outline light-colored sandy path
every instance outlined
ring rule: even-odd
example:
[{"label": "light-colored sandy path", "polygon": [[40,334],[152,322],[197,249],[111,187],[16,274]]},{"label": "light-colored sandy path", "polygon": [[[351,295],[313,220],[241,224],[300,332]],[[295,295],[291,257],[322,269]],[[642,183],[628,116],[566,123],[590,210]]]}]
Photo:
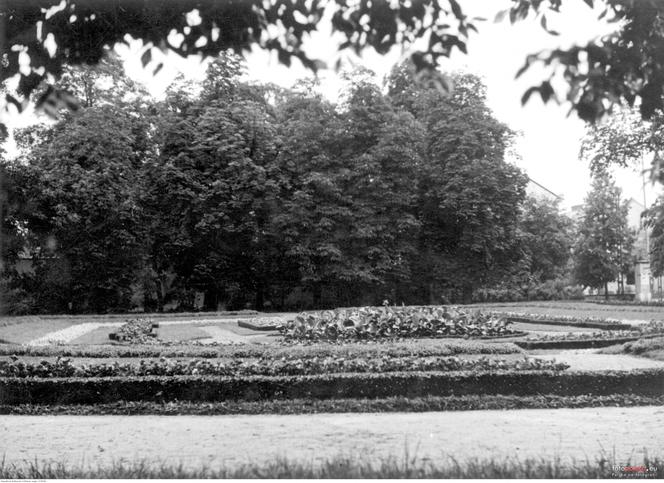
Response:
[{"label": "light-colored sandy path", "polygon": [[[102,327],[114,328],[122,326],[126,321],[120,322],[86,322],[78,324],[56,331],[47,334],[36,339],[31,340],[28,345],[35,346],[48,345],[52,343],[68,343],[92,331]],[[189,324],[198,326],[202,324],[217,324],[221,325],[228,324],[236,325],[239,319],[217,318],[210,318],[206,319],[194,318],[188,319],[180,319],[163,321],[159,321],[160,326]]]},{"label": "light-colored sandy path", "polygon": [[5,464],[22,464],[27,460],[66,462],[73,465],[106,464],[111,462],[144,460],[175,465],[180,463],[189,468],[204,465],[214,468],[232,467],[251,462],[259,464],[281,457],[317,462],[342,454],[375,461],[390,458],[404,458],[407,447],[410,456],[436,461],[447,455],[462,461],[469,458],[551,458],[557,456],[564,460],[594,460],[602,453],[616,462],[642,462],[644,451],[651,457],[664,455],[664,407],[634,407],[541,410],[473,411],[415,413],[282,415],[194,416],[0,416],[0,458],[4,454]]},{"label": "light-colored sandy path", "polygon": [[659,361],[623,354],[601,354],[596,352],[600,349],[577,349],[575,350],[563,350],[553,354],[540,355],[530,356],[545,359],[554,359],[559,362],[564,362],[570,365],[569,370],[587,370],[591,371],[608,370],[625,370],[659,368],[664,368],[664,361]]},{"label": "light-colored sandy path", "polygon": [[27,345],[34,346],[39,346],[48,345],[54,343],[68,343],[75,339],[101,327],[119,327],[123,323],[101,323],[90,322],[73,325],[57,331],[51,332],[39,338],[31,340]]}]

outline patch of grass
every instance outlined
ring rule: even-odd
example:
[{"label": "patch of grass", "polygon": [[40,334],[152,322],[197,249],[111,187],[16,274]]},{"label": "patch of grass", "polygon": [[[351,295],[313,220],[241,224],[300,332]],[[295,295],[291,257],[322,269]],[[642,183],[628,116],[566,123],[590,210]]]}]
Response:
[{"label": "patch of grass", "polygon": [[320,356],[368,355],[377,356],[384,354],[395,356],[449,356],[463,354],[508,354],[523,353],[522,349],[510,342],[483,342],[464,340],[419,339],[419,340],[372,343],[331,344],[325,343],[306,345],[282,345],[277,343],[211,347],[187,345],[155,346],[127,345],[81,346],[55,345],[34,347],[18,345],[0,345],[0,356],[19,356],[111,358],[182,357],[215,358],[224,357],[265,357],[276,358],[284,356]]},{"label": "patch of grass", "polygon": [[139,401],[121,401],[112,403],[85,405],[44,405],[34,404],[0,405],[0,414],[14,415],[201,415],[266,414],[364,413],[489,410],[542,409],[605,407],[664,406],[664,395],[656,396],[642,396],[631,394],[615,394],[603,396],[562,396],[547,394],[531,396],[493,395],[443,396],[368,398],[353,399],[345,398],[326,400],[302,399],[254,401],[192,402],[187,401],[161,402]]},{"label": "patch of grass", "polygon": [[664,474],[664,459],[657,457],[637,463],[616,461],[603,455],[596,457],[594,461],[562,461],[560,457],[544,458],[470,459],[462,461],[447,457],[435,462],[411,456],[406,451],[404,455],[374,461],[348,456],[333,457],[321,462],[279,459],[263,464],[250,464],[232,468],[213,469],[205,466],[196,469],[186,468],[182,464],[176,465],[150,462],[145,460],[129,463],[113,463],[107,466],[92,467],[72,466],[62,463],[43,463],[35,462],[22,466],[7,465],[3,462],[0,468],[0,478],[5,479],[206,479],[286,478],[295,479],[305,478],[310,479],[331,478],[335,479],[376,478],[425,478],[464,479],[468,478],[553,479],[571,478],[580,479],[621,477],[614,469],[615,465],[640,466],[653,478],[662,478]]},{"label": "patch of grass", "polygon": [[173,325],[161,325],[157,330],[157,337],[161,340],[168,342],[177,342],[209,338],[211,336],[199,327],[191,324],[175,324]]},{"label": "patch of grass", "polygon": [[117,329],[117,327],[104,326],[93,330],[81,336],[70,341],[68,344],[77,345],[99,345],[108,344],[110,340],[109,337],[109,333]]}]

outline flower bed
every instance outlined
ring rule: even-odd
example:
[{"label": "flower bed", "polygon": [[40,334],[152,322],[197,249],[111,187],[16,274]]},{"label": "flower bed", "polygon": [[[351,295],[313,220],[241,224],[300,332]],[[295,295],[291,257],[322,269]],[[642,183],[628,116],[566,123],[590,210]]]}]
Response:
[{"label": "flower bed", "polygon": [[385,354],[393,356],[447,356],[461,354],[513,354],[523,352],[512,342],[494,343],[472,340],[441,340],[427,339],[415,340],[411,339],[402,341],[383,340],[375,341],[359,341],[349,344],[327,342],[307,344],[279,345],[274,344],[202,345],[165,344],[160,345],[49,346],[38,346],[12,345],[0,346],[0,356],[64,357],[115,358],[139,358],[180,357],[213,358],[260,357],[278,358],[284,356],[299,356],[315,355],[319,357],[361,354],[374,357]]},{"label": "flower bed", "polygon": [[14,358],[10,361],[0,361],[0,377],[105,377],[128,376],[176,376],[199,375],[236,376],[262,375],[267,376],[330,374],[333,373],[376,373],[422,371],[501,371],[542,370],[559,371],[569,368],[567,364],[548,360],[536,359],[516,359],[508,360],[483,357],[476,359],[464,359],[456,357],[394,357],[384,356],[375,358],[362,356],[320,358],[315,357],[283,357],[279,359],[256,359],[213,362],[206,360],[195,359],[185,361],[162,358],[150,361],[141,360],[138,365],[115,363],[76,365],[69,359],[59,359],[54,362],[43,361],[39,363],[24,362]]},{"label": "flower bed", "polygon": [[358,309],[342,309],[317,313],[304,313],[289,321],[280,329],[286,341],[296,342],[329,340],[338,341],[369,340],[403,338],[446,337],[487,338],[519,336],[525,334],[507,327],[511,323],[500,315],[466,311],[455,307],[415,307],[393,308],[389,307],[379,308],[366,307]]},{"label": "flower bed", "polygon": [[143,344],[160,343],[153,329],[158,327],[158,323],[154,323],[149,319],[137,318],[129,320],[124,324],[115,332],[109,334],[109,339],[121,342],[125,342],[133,344]]}]

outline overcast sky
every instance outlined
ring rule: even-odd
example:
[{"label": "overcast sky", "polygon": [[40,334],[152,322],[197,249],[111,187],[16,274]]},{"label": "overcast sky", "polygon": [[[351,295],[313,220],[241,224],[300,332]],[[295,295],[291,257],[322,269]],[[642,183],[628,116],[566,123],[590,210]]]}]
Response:
[{"label": "overcast sky", "polygon": [[[487,86],[488,103],[498,118],[520,133],[516,146],[516,154],[509,159],[526,171],[531,178],[564,198],[563,206],[569,207],[581,203],[589,187],[589,171],[586,163],[579,159],[580,140],[584,132],[584,124],[574,114],[568,115],[570,105],[543,104],[535,95],[526,106],[521,106],[520,99],[526,88],[545,80],[542,71],[534,71],[520,80],[515,80],[515,73],[522,65],[527,55],[542,50],[586,42],[615,27],[597,22],[598,11],[594,12],[582,2],[563,2],[563,10],[559,16],[548,16],[549,26],[562,35],[552,36],[544,32],[537,21],[526,21],[513,26],[506,21],[498,23],[493,21],[497,12],[510,6],[510,0],[468,0],[460,2],[468,15],[485,17],[488,21],[477,23],[479,34],[473,34],[468,43],[468,56],[455,51],[451,59],[441,66],[442,70],[464,70],[481,75]],[[204,66],[196,59],[182,59],[175,55],[169,55],[164,68],[156,77],[152,77],[150,65],[144,71],[139,62],[141,45],[137,42],[130,48],[121,47],[117,49],[126,60],[128,74],[146,83],[154,95],[161,96],[169,83],[178,72],[183,72],[188,78],[203,78]],[[273,82],[289,88],[298,78],[313,75],[298,64],[288,68],[278,63],[275,58],[260,50],[247,56],[248,80]],[[329,23],[325,23],[306,43],[307,53],[332,65],[338,56],[335,48],[338,43],[331,36]],[[405,53],[397,49],[384,57],[368,51],[354,61],[373,70],[380,80]],[[626,196],[643,201],[641,177],[637,170],[624,169],[616,172],[616,177]],[[322,93],[332,100],[336,99],[341,84],[337,75],[332,71],[322,71],[320,75]],[[648,184],[647,197],[650,204],[654,199],[653,188]],[[343,65],[352,66],[348,61]]]}]

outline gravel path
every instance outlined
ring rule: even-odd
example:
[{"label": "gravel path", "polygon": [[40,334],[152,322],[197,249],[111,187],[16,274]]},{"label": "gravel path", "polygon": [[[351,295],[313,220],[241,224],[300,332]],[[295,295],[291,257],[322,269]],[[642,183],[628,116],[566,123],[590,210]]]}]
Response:
[{"label": "gravel path", "polygon": [[100,323],[90,322],[75,325],[56,331],[47,334],[36,339],[31,340],[27,345],[34,346],[42,346],[57,343],[68,343],[88,333],[101,327],[119,327],[124,323]]},{"label": "gravel path", "polygon": [[0,420],[0,458],[4,454],[5,464],[20,464],[33,460],[63,462],[74,465],[107,464],[113,461],[145,460],[189,467],[205,465],[215,468],[222,466],[232,467],[251,462],[259,464],[280,457],[318,462],[337,455],[356,456],[362,459],[404,458],[406,449],[410,457],[437,460],[444,456],[452,456],[461,461],[469,458],[558,457],[564,460],[594,460],[602,454],[618,463],[641,462],[645,451],[650,456],[664,457],[664,407],[633,407],[629,408],[542,409],[499,411],[470,411],[415,413],[213,416],[3,416]]},{"label": "gravel path", "polygon": [[608,370],[626,370],[639,369],[664,368],[664,361],[659,361],[623,354],[600,354],[596,352],[600,349],[577,349],[575,350],[564,350],[551,354],[541,354],[530,356],[542,359],[554,359],[559,362],[567,362],[570,366],[569,370],[587,370],[591,371]]},{"label": "gravel path", "polygon": [[[87,322],[78,324],[56,331],[47,334],[31,341],[27,344],[33,346],[39,346],[48,345],[54,343],[68,343],[97,329],[104,327],[112,328],[122,326],[126,322]],[[211,318],[206,319],[194,318],[189,319],[180,319],[164,321],[159,321],[160,326],[190,324],[198,326],[202,324],[231,324],[236,325],[238,319],[218,318],[217,319]]]}]

